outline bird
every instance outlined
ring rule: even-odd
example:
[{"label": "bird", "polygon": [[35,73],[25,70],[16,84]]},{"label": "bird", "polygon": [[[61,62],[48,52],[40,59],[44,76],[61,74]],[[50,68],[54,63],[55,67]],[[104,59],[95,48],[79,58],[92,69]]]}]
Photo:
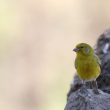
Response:
[{"label": "bird", "polygon": [[100,59],[98,57],[95,53],[94,50],[89,44],[85,43],[81,43],[77,44],[75,48],[74,47],[73,51],[76,52],[75,64],[75,68],[80,79],[82,80],[84,86],[86,82],[91,82],[92,87],[93,91],[95,94],[99,94],[98,88],[96,80],[99,76],[101,72],[101,66],[100,68],[101,63]]}]

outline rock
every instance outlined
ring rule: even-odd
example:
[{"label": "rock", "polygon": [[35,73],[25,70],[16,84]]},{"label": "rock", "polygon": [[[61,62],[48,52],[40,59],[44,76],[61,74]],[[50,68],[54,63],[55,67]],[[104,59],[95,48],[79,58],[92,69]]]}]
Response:
[{"label": "rock", "polygon": [[99,90],[100,94],[99,95],[93,94],[95,93],[91,90],[93,89],[86,89],[82,87],[81,88],[71,94],[68,99],[66,106],[64,110],[110,110],[110,95]]}]

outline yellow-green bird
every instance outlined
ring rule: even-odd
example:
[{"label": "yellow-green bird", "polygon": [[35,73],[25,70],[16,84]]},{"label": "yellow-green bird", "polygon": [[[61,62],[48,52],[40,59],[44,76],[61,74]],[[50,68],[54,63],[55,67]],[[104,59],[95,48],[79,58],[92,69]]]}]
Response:
[{"label": "yellow-green bird", "polygon": [[90,81],[92,82],[92,85],[94,93],[99,94],[97,85],[96,80],[100,74],[101,70],[100,68],[100,64],[101,64],[99,59],[94,52],[93,48],[88,44],[84,43],[79,43],[81,44],[76,45],[76,47],[72,50],[75,51],[77,55],[75,61],[75,67],[77,71],[78,75],[81,80],[83,80],[83,82]]}]

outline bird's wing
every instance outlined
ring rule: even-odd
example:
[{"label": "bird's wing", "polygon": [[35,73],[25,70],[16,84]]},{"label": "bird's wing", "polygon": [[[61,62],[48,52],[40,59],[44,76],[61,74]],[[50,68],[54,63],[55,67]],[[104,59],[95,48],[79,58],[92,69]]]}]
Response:
[{"label": "bird's wing", "polygon": [[75,59],[75,67],[77,70],[77,59]]},{"label": "bird's wing", "polygon": [[95,53],[94,56],[98,64],[101,66],[101,61],[97,55]]}]

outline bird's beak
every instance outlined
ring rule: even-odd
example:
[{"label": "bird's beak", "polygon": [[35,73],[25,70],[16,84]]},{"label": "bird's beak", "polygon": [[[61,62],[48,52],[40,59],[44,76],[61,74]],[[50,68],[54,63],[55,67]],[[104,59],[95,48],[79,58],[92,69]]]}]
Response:
[{"label": "bird's beak", "polygon": [[73,50],[74,52],[78,52],[79,50],[79,48],[74,48]]}]

